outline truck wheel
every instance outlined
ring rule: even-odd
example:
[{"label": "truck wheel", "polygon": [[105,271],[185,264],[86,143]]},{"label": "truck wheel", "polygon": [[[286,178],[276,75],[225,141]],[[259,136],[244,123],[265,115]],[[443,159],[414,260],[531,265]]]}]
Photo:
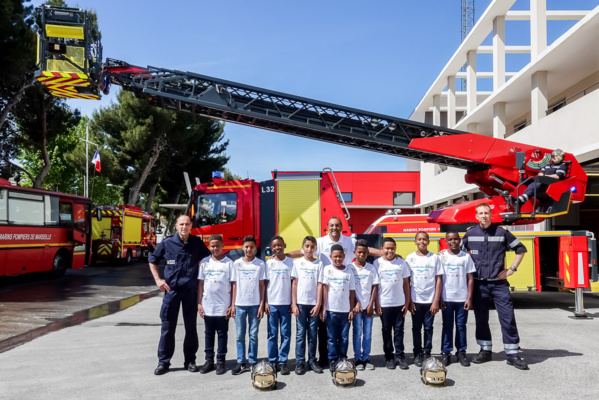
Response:
[{"label": "truck wheel", "polygon": [[124,261],[125,264],[128,265],[132,262],[132,250],[130,249],[128,249]]},{"label": "truck wheel", "polygon": [[65,256],[63,252],[58,252],[55,256],[53,263],[52,269],[50,272],[50,277],[55,279],[64,276],[69,263],[68,259]]}]

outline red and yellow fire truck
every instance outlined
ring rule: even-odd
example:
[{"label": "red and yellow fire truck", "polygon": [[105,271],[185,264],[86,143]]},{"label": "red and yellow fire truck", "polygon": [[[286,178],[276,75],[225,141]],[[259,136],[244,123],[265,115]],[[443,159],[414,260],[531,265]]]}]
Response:
[{"label": "red and yellow fire truck", "polygon": [[88,264],[90,244],[90,215],[91,201],[84,197],[59,193],[46,190],[19,187],[0,177],[0,275],[12,275],[48,271],[52,277],[61,277],[68,268],[79,269]]},{"label": "red and yellow fire truck", "polygon": [[156,245],[156,237],[152,215],[143,211],[138,207],[126,205],[118,206],[97,206],[92,212],[92,262],[99,260],[112,260],[121,259],[128,264],[134,258],[147,257]]}]

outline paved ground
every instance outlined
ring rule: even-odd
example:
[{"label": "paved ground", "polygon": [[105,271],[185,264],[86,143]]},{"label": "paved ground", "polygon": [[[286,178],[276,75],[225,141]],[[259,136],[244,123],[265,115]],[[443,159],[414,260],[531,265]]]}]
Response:
[{"label": "paved ground", "polygon": [[[596,319],[578,320],[570,319],[573,296],[565,293],[515,294],[516,313],[522,338],[523,355],[530,365],[530,371],[520,371],[506,365],[503,353],[498,352],[501,348],[501,337],[495,313],[491,314],[495,348],[494,361],[466,368],[453,364],[448,367],[448,386],[443,388],[426,387],[420,382],[418,368],[411,365],[409,370],[386,370],[383,366],[380,320],[375,319],[373,335],[373,360],[378,369],[359,373],[356,388],[340,389],[333,385],[328,374],[317,375],[311,372],[303,376],[290,375],[279,378],[279,391],[261,394],[251,387],[249,372],[240,376],[190,373],[182,369],[182,351],[183,325],[179,323],[177,335],[177,347],[171,372],[161,377],[153,376],[160,325],[158,314],[162,297],[153,297],[121,312],[54,332],[0,354],[0,398],[13,399],[45,398],[78,399],[147,399],[171,397],[181,399],[218,396],[222,398],[293,398],[337,398],[351,396],[378,398],[382,399],[391,397],[467,399],[474,398],[523,398],[528,399],[595,398],[598,390],[599,328],[599,302],[594,296],[585,296],[585,309]],[[231,321],[227,367],[232,368],[235,363],[234,323]],[[259,357],[266,357],[266,324],[263,320],[260,327]],[[474,319],[471,313],[469,324],[470,357],[478,350],[474,338]],[[434,352],[439,350],[440,339],[440,316],[435,320]],[[408,317],[405,342],[407,352],[411,353],[411,323]],[[203,362],[203,325],[200,319],[200,348],[198,362]]]}]

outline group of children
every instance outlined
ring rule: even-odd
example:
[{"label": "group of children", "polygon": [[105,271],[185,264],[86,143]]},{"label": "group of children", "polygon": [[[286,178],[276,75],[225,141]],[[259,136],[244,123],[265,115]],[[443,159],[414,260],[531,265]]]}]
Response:
[{"label": "group of children", "polygon": [[[469,255],[460,250],[460,235],[456,232],[448,232],[445,237],[448,248],[437,255],[428,251],[429,239],[427,232],[418,232],[415,239],[417,250],[404,259],[396,254],[396,242],[391,238],[383,238],[382,255],[372,264],[368,263],[369,247],[365,240],[355,242],[355,261],[348,263],[344,249],[340,244],[332,244],[329,258],[317,257],[317,240],[309,235],[302,242],[303,257],[294,260],[286,256],[284,239],[279,235],[271,239],[272,256],[265,263],[256,257],[256,241],[251,235],[243,239],[243,257],[234,262],[223,254],[222,236],[212,235],[209,240],[210,256],[201,261],[199,273],[198,310],[205,323],[205,343],[206,363],[199,369],[202,374],[216,369],[216,374],[224,374],[229,318],[235,318],[237,347],[237,364],[231,372],[236,375],[249,370],[257,361],[259,323],[265,313],[268,317],[268,359],[283,376],[290,373],[287,363],[291,340],[291,317],[296,316],[296,357],[295,374],[302,375],[310,369],[317,373],[323,373],[323,360],[319,363],[316,357],[319,319],[326,324],[328,363],[332,369],[338,360],[347,357],[350,324],[353,325],[353,343],[356,369],[375,369],[370,360],[373,314],[377,313],[381,317],[383,346],[387,369],[408,369],[403,343],[405,315],[412,313],[414,364],[418,367],[431,354],[434,316],[441,309],[443,320],[441,359],[447,366],[452,360],[454,320],[456,330],[455,343],[457,360],[464,366],[470,365],[466,355],[466,325],[472,297],[474,264]],[[249,324],[249,345],[246,358],[246,333]],[[219,338],[215,363],[215,334]],[[306,343],[309,355],[306,360]]]}]

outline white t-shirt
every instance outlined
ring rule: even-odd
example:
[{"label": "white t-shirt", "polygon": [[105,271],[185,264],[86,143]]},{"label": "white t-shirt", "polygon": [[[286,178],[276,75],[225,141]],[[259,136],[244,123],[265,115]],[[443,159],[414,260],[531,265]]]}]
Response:
[{"label": "white t-shirt", "polygon": [[419,256],[414,252],[407,256],[406,260],[409,265],[412,272],[411,287],[411,294],[413,303],[433,303],[435,294],[436,282],[436,276],[445,274],[442,265],[438,256],[432,252],[428,252],[426,256]]},{"label": "white t-shirt", "polygon": [[241,257],[234,262],[233,276],[233,280],[237,282],[235,306],[253,306],[260,305],[260,295],[259,280],[266,280],[265,266],[262,260],[255,258],[250,262],[244,262]]},{"label": "white t-shirt", "polygon": [[341,235],[338,242],[334,242],[329,235],[317,238],[317,248],[313,256],[323,261],[323,265],[327,265],[332,264],[330,257],[331,253],[331,248],[334,244],[338,244],[342,246],[344,250],[345,256],[344,260],[343,265],[349,265],[355,257],[354,253],[355,249],[355,239],[347,236]]},{"label": "white t-shirt", "polygon": [[342,270],[337,269],[332,265],[326,265],[324,269],[322,280],[322,284],[328,286],[328,294],[326,308],[327,311],[343,313],[347,313],[351,310],[350,299],[350,291],[355,289],[355,281],[352,267],[346,267]]},{"label": "white t-shirt", "polygon": [[363,309],[366,309],[370,303],[371,297],[372,286],[381,283],[377,271],[373,264],[368,263],[363,267],[358,267],[355,263],[349,264],[354,270],[354,276],[356,288],[355,294]]},{"label": "white t-shirt", "polygon": [[293,259],[287,257],[282,261],[278,261],[271,257],[266,263],[266,280],[268,280],[267,295],[268,303],[276,306],[279,305],[291,305],[291,273],[293,266]]},{"label": "white t-shirt", "polygon": [[379,303],[381,307],[392,307],[403,306],[406,300],[403,288],[404,282],[404,278],[408,278],[411,273],[409,265],[401,258],[397,258],[391,261],[389,261],[382,257],[374,260],[374,265],[377,270],[380,281],[379,288]]},{"label": "white t-shirt", "polygon": [[443,299],[448,302],[465,302],[468,297],[468,279],[467,274],[476,272],[474,262],[468,253],[461,251],[457,256],[446,250],[439,252],[439,257],[442,263],[445,274],[443,276]]},{"label": "white t-shirt", "polygon": [[208,316],[225,316],[225,312],[231,305],[231,281],[233,281],[233,261],[225,256],[221,261],[214,260],[211,255],[201,260],[199,270],[198,279],[204,281],[203,287],[202,304],[204,310],[204,314]]},{"label": "white t-shirt", "polygon": [[323,269],[322,261],[318,260],[311,262],[302,257],[303,258],[294,260],[293,267],[291,274],[292,278],[297,279],[297,304],[308,305],[317,305],[317,291],[319,279],[322,275]]}]

